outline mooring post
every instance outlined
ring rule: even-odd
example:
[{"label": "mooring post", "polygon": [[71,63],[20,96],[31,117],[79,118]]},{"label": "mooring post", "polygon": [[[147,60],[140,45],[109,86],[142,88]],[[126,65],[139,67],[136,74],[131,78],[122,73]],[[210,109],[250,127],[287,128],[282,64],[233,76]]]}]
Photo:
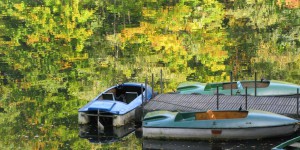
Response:
[{"label": "mooring post", "polygon": [[219,110],[219,87],[217,85],[217,110]]},{"label": "mooring post", "polygon": [[152,94],[151,98],[153,98],[154,90],[154,76],[152,72],[152,83],[151,81]]},{"label": "mooring post", "polygon": [[139,119],[140,119],[141,122],[144,116],[144,102],[143,89],[143,84],[141,84],[141,91],[142,105],[141,103],[142,114]]},{"label": "mooring post", "polygon": [[247,85],[245,88],[245,106],[246,110],[248,110],[247,107],[247,96],[248,98],[247,89]]},{"label": "mooring post", "polygon": [[146,76],[145,83],[145,102],[149,101],[148,100],[147,95],[148,94],[147,91],[147,81],[148,83],[147,79],[148,80]]},{"label": "mooring post", "polygon": [[231,97],[233,95],[232,86],[233,79],[232,78],[232,70],[230,73],[230,81],[231,93]]},{"label": "mooring post", "polygon": [[143,89],[143,84],[141,84],[141,93],[142,103],[142,107],[144,102]]},{"label": "mooring post", "polygon": [[299,117],[299,96],[300,98],[299,93],[299,88],[297,88],[297,114]]},{"label": "mooring post", "polygon": [[257,73],[255,71],[255,79],[254,84],[255,92],[255,96],[257,96]]},{"label": "mooring post", "polygon": [[161,68],[160,75],[161,75],[160,79],[160,83],[161,93],[163,93],[163,88],[162,77],[163,75],[162,74],[162,70]]}]

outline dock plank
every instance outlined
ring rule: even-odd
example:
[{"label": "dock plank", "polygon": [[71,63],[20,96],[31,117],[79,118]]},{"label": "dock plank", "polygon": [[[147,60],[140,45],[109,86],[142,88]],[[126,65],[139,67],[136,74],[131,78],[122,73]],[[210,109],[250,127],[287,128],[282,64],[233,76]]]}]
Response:
[{"label": "dock plank", "polygon": [[[217,95],[207,95],[185,94],[159,94],[150,101],[144,106],[144,109],[149,111],[154,110],[159,110],[182,111],[195,111],[212,109],[215,110],[217,109]],[[285,114],[297,114],[297,97],[261,97],[247,96],[247,105],[248,109],[252,109],[268,111],[276,113]],[[235,96],[219,95],[219,110],[235,110],[240,108],[241,105],[243,109],[246,109],[246,96]]]}]

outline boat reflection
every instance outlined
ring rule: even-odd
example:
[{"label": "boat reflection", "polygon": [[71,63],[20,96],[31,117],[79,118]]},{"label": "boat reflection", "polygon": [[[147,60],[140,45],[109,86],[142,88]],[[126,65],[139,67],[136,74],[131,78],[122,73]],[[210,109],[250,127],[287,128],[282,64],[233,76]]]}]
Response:
[{"label": "boat reflection", "polygon": [[129,134],[133,132],[136,128],[134,123],[130,123],[123,126],[117,127],[109,126],[104,128],[104,130],[97,127],[98,126],[94,124],[90,124],[80,125],[79,128],[79,137],[82,138],[88,139],[91,143],[109,143],[118,141]]},{"label": "boat reflection", "polygon": [[217,140],[219,141],[209,140],[194,141],[174,140],[165,140],[147,139],[143,139],[143,150],[171,150],[178,149],[199,150],[239,150],[260,149],[271,149],[275,146],[287,140],[288,139],[295,137],[299,135],[299,131],[298,133],[287,136],[274,138],[259,139],[249,140],[235,140],[223,141]]}]

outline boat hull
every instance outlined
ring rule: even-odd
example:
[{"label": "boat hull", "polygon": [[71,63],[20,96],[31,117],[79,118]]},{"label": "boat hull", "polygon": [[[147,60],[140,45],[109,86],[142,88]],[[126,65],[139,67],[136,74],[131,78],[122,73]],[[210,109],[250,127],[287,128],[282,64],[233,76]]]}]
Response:
[{"label": "boat hull", "polygon": [[122,126],[130,122],[131,121],[133,121],[135,117],[135,109],[131,111],[126,114],[122,115],[116,115],[113,119],[113,126]]},{"label": "boat hull", "polygon": [[229,82],[209,83],[189,82],[185,82],[180,84],[177,88],[177,92],[181,94],[192,94],[211,95],[215,95],[218,87],[218,90],[219,94],[224,95],[246,95],[246,86],[247,88],[247,95],[256,96],[269,96],[290,97],[296,97],[297,95],[297,89],[300,88],[300,85],[296,85],[296,84],[279,81],[273,80],[269,81],[265,80],[259,81],[249,81],[243,80],[245,81]]},{"label": "boat hull", "polygon": [[144,117],[143,124],[143,135],[145,138],[170,139],[187,139],[191,140],[204,139],[224,139],[228,140],[243,139],[257,139],[287,135],[291,134],[297,131],[299,127],[298,120],[281,115],[263,111],[253,110],[248,111],[242,110],[219,110],[215,111],[209,110],[208,111],[192,112],[181,112],[159,111],[150,112]]},{"label": "boat hull", "polygon": [[78,124],[88,124],[90,121],[90,116],[89,118],[88,113],[84,112],[78,112]]},{"label": "boat hull", "polygon": [[234,140],[247,139],[257,139],[271,137],[275,137],[292,134],[293,133],[298,129],[298,125],[296,124],[292,124],[290,125],[280,126],[268,127],[264,127],[242,128],[237,128],[229,129],[231,128],[225,129],[227,128],[221,129],[212,129],[190,128],[153,128],[143,127],[143,138],[160,139],[178,139],[193,140],[218,139],[222,140],[222,139],[226,140],[230,139]]}]

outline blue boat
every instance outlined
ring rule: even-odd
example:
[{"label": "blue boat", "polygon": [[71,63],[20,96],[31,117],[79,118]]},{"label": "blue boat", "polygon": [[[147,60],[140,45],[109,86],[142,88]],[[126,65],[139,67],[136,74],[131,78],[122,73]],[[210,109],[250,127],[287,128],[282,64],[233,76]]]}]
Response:
[{"label": "blue boat", "polygon": [[[213,95],[217,93],[217,86],[219,91],[219,94],[226,95],[231,95],[231,91],[233,95],[245,95],[246,93],[246,87],[247,89],[247,94],[253,96],[255,96],[255,90],[256,92],[256,96],[296,96],[297,94],[297,89],[300,89],[300,85],[279,81],[273,80],[269,81],[269,80],[252,81],[248,81],[244,80],[246,81],[223,82],[217,83],[211,83],[189,82],[185,82],[180,84],[177,88],[177,92],[181,94],[194,94],[209,95]],[[256,86],[256,91],[255,89]]]},{"label": "blue boat", "polygon": [[291,134],[297,131],[299,127],[298,120],[281,115],[263,111],[253,110],[246,111],[244,110],[222,110],[214,111],[208,110],[210,111],[192,112],[181,112],[159,111],[155,111],[147,113],[143,121],[143,137],[155,139],[182,139],[186,140],[209,139],[233,140],[250,139],[257,139],[282,136]]},{"label": "blue boat", "polygon": [[150,86],[140,83],[124,83],[122,84],[113,86],[101,93],[95,98],[87,104],[78,110],[78,123],[80,124],[97,123],[100,127],[109,126],[121,126],[126,124],[135,119],[136,115],[135,110],[140,106],[147,100],[150,100],[152,97],[152,89]]}]

